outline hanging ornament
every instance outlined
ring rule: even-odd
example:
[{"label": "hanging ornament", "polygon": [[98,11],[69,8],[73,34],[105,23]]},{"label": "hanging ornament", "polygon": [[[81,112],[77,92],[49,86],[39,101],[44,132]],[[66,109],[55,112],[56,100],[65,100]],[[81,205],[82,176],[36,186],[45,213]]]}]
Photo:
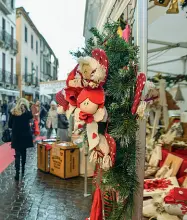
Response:
[{"label": "hanging ornament", "polygon": [[180,101],[181,102],[185,101],[181,91],[180,85],[178,85],[176,94],[175,99],[176,101]]},{"label": "hanging ornament", "polygon": [[119,25],[117,32],[117,33],[122,39],[123,33],[123,31],[121,27]]},{"label": "hanging ornament", "polygon": [[159,6],[166,7],[169,5],[170,0],[154,0],[154,4]]},{"label": "hanging ornament", "polygon": [[178,0],[172,0],[169,8],[166,13],[169,14],[178,14],[179,12],[178,4]]},{"label": "hanging ornament", "polygon": [[180,0],[180,4],[183,10],[186,6],[187,8],[187,0]]},{"label": "hanging ornament", "polygon": [[123,36],[122,36],[124,40],[128,43],[131,35],[131,29],[129,24],[128,23],[123,31]]}]

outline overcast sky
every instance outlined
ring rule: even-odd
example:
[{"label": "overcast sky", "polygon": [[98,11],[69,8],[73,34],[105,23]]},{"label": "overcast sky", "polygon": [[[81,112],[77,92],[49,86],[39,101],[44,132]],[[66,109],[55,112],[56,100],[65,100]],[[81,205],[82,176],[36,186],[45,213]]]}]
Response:
[{"label": "overcast sky", "polygon": [[84,22],[84,18],[85,4],[86,0],[33,0],[16,0],[16,7],[24,7],[29,14],[32,20],[40,32],[45,38],[55,53],[59,60],[59,79],[66,79],[67,73],[73,69],[76,63],[76,62],[73,58],[69,53],[70,50],[75,50],[84,45],[83,30]]}]

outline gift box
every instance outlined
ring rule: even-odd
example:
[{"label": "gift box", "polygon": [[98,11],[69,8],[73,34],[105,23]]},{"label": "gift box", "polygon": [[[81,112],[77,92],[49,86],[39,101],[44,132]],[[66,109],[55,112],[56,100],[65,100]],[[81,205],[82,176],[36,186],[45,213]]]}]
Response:
[{"label": "gift box", "polygon": [[62,178],[65,179],[74,177],[79,176],[80,171],[79,170],[80,165],[79,155],[79,148],[75,145],[72,143],[67,142],[63,142],[61,143],[56,143],[52,145],[52,148],[50,152],[50,173],[57,176]]},{"label": "gift box", "polygon": [[50,170],[50,151],[52,147],[52,145],[48,143],[44,143],[40,142],[42,143],[37,143],[37,165],[38,169],[42,170],[40,171],[49,172]]},{"label": "gift box", "polygon": [[165,196],[164,201],[165,205],[164,203],[165,210],[170,214],[177,215],[186,215],[187,213],[187,190],[186,188],[182,188],[176,187],[174,189],[170,190],[168,194]]}]

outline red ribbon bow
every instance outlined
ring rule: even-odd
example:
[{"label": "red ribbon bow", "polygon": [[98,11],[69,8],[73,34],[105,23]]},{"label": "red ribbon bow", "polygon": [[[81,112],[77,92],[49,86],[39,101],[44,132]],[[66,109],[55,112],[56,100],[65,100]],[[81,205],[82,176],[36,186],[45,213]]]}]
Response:
[{"label": "red ribbon bow", "polygon": [[161,179],[149,180],[145,180],[144,183],[144,189],[148,191],[153,191],[157,189],[163,190],[167,188],[168,188],[168,186],[172,185],[171,180],[170,180],[163,178]]},{"label": "red ribbon bow", "polygon": [[79,114],[79,118],[80,120],[84,120],[86,124],[92,123],[94,119],[93,115],[91,114],[86,113],[81,111]]}]

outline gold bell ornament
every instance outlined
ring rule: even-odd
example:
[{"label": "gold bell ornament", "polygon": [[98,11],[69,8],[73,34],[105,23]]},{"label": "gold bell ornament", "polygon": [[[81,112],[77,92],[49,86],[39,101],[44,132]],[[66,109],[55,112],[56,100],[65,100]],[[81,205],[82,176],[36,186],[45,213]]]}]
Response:
[{"label": "gold bell ornament", "polygon": [[169,4],[170,0],[154,0],[154,4],[158,6],[167,7]]},{"label": "gold bell ornament", "polygon": [[178,85],[177,90],[175,97],[175,100],[180,102],[184,102],[185,101],[181,90],[180,85]]},{"label": "gold bell ornament", "polygon": [[166,13],[169,14],[178,14],[179,13],[178,0],[171,0],[171,3],[169,8]]},{"label": "gold bell ornament", "polygon": [[117,32],[117,33],[122,39],[123,33],[123,31],[121,27],[119,25]]}]

